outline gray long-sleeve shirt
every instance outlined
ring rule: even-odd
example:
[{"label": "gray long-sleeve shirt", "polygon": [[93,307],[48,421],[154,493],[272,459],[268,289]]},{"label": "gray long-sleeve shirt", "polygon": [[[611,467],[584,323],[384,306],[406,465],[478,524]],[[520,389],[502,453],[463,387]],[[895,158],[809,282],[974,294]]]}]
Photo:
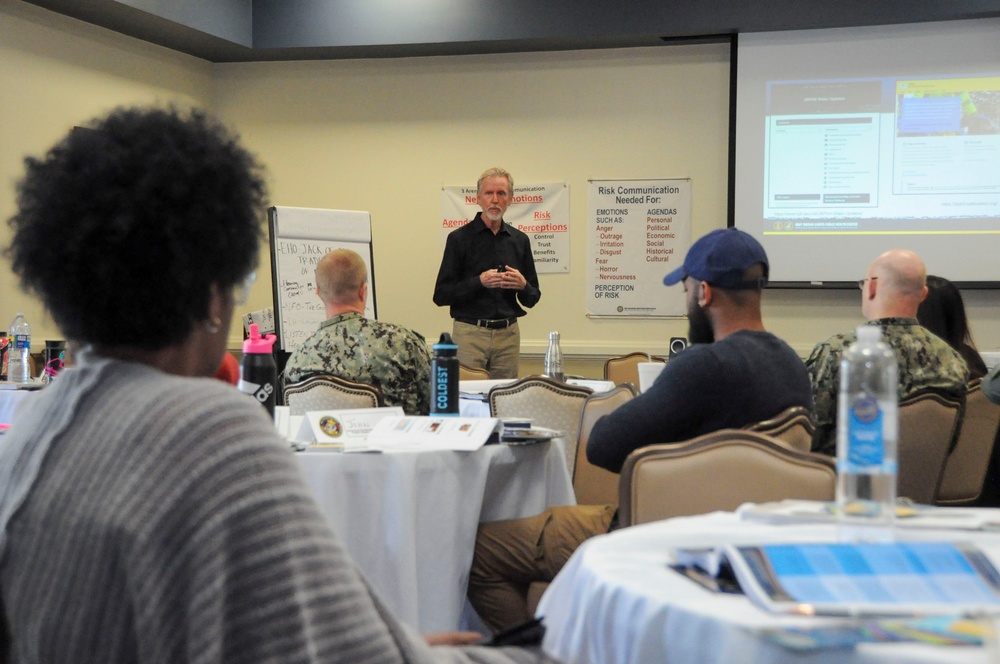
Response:
[{"label": "gray long-sleeve shirt", "polygon": [[430,648],[416,633],[393,618],[361,577],[323,517],[290,450],[260,406],[220,381],[172,377],[144,365],[84,357],[80,366],[66,371],[22,410],[0,446],[0,532],[4,533],[0,591],[11,634],[14,662],[188,663],[401,662],[536,662],[540,656],[521,650]]}]

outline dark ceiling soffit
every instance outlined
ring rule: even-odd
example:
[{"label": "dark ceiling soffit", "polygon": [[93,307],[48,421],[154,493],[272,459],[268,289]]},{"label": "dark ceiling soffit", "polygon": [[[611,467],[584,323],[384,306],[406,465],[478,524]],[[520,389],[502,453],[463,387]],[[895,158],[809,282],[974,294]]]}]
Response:
[{"label": "dark ceiling soffit", "polygon": [[[642,36],[573,38],[561,39],[530,39],[420,44],[394,44],[330,47],[312,47],[264,49],[257,48],[247,57],[240,57],[235,60],[260,61],[314,60],[335,59],[367,59],[515,53],[524,52],[535,52],[663,46],[667,45],[661,37],[654,35]],[[728,36],[724,38],[685,40],[689,43],[713,41],[717,42],[730,40]]]},{"label": "dark ceiling soffit", "polygon": [[621,48],[664,45],[663,36],[654,34],[644,35],[600,36],[556,38],[538,38],[480,41],[302,47],[251,48],[110,0],[94,0],[90,2],[75,2],[71,0],[24,0],[31,4],[145,41],[215,63],[263,61],[297,61],[339,59],[364,59],[511,53]]},{"label": "dark ceiling soffit", "polygon": [[[729,34],[745,31],[800,29],[808,27],[848,27],[851,17],[843,17],[844,25],[802,25],[809,22],[801,17],[786,17],[765,25],[745,26],[739,29],[717,26],[709,36],[690,32],[696,25],[675,24],[675,34],[625,34],[602,36],[533,37],[520,39],[460,41],[410,44],[375,44],[307,47],[251,48],[163,18],[112,0],[24,0],[29,3],[142,40],[213,62],[277,61],[436,56],[619,48],[690,43],[723,42],[729,40]],[[907,20],[911,22],[1000,16],[997,1],[972,3],[983,10],[969,11],[970,2],[958,3],[950,11],[934,2],[935,12],[917,11],[922,6],[926,11],[926,3],[915,5]],[[878,21],[869,16],[852,18],[868,24]],[[881,16],[884,23],[899,23],[890,17]],[[703,21],[695,21],[702,27],[708,27]]]}]

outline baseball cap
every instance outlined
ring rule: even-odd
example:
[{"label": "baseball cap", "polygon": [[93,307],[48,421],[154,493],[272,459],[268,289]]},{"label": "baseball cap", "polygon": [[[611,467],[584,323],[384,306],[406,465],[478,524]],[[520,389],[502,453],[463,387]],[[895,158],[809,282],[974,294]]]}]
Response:
[{"label": "baseball cap", "polygon": [[[769,268],[766,254],[759,242],[750,235],[734,227],[713,230],[695,242],[688,251],[683,265],[665,276],[663,281],[665,285],[674,285],[689,276],[717,287],[725,289],[759,289],[766,285]],[[744,282],[743,275],[746,270],[756,263],[764,263],[764,278]]]}]

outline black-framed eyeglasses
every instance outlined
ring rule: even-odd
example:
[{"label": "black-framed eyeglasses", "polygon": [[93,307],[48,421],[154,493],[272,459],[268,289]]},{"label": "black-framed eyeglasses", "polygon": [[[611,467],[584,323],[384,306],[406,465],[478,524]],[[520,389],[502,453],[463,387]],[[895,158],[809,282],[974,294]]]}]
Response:
[{"label": "black-framed eyeglasses", "polygon": [[877,275],[872,277],[868,277],[858,280],[857,282],[858,288],[864,290],[865,284],[868,280],[876,280],[878,279]]}]

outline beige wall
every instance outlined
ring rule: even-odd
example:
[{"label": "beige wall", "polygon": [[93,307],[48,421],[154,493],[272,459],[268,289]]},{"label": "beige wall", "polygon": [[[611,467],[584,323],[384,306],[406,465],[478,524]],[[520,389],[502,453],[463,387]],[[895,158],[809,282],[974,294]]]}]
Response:
[{"label": "beige wall", "polygon": [[[0,219],[6,222],[14,212],[14,183],[21,175],[24,156],[41,154],[77,124],[119,105],[167,102],[204,105],[211,104],[212,64],[158,47],[32,6],[7,0],[0,0],[0,175]],[[7,260],[0,260],[0,328],[5,329],[18,310],[23,312],[33,328],[33,350],[42,351],[45,338],[62,338],[37,299],[21,292]],[[11,235],[5,222],[0,226],[0,245],[7,246]]]},{"label": "beige wall", "polygon": [[[497,164],[509,169],[518,183],[568,182],[570,193],[570,274],[541,274],[542,299],[521,323],[524,352],[543,352],[549,330],[561,330],[565,352],[605,353],[644,346],[662,352],[667,337],[685,332],[686,322],[588,320],[584,308],[587,178],[614,177],[692,177],[695,200],[692,220],[697,234],[724,223],[726,198],[728,47],[720,45],[647,49],[386,60],[235,64],[216,67],[216,110],[240,130],[273,173],[273,201],[279,205],[368,210],[372,215],[379,317],[413,327],[431,339],[452,326],[446,308],[436,308],[430,300],[443,246],[439,229],[441,185],[473,185],[483,169]],[[251,304],[264,305],[270,293],[257,291]]]},{"label": "beige wall", "polygon": [[[213,65],[10,0],[0,0],[0,168],[0,217],[7,219],[13,211],[13,186],[23,155],[42,151],[77,122],[118,104],[173,101],[208,105],[239,132],[268,167],[275,205],[368,210],[372,214],[379,317],[412,327],[431,339],[451,326],[446,309],[435,308],[430,297],[442,250],[437,224],[441,185],[472,184],[483,169],[497,164],[510,169],[519,182],[568,182],[570,189],[571,269],[568,274],[541,275],[542,300],[522,323],[524,352],[542,353],[548,330],[561,330],[565,353],[597,356],[641,348],[665,354],[667,338],[686,334],[686,320],[589,320],[584,313],[586,191],[588,178],[692,177],[694,237],[725,223],[728,134],[728,46],[698,45],[620,50],[399,59]],[[804,355],[817,340],[861,322],[857,292],[769,291],[764,298],[766,323]],[[0,324],[22,308],[36,328],[36,340],[59,335],[34,299],[19,293],[6,263],[0,270]],[[977,343],[984,350],[1000,349],[1000,315],[996,290],[965,293]],[[264,260],[247,308],[270,306],[270,272]],[[239,346],[239,327],[234,327],[230,345]],[[10,231],[2,226],[0,240],[5,245]]]}]

